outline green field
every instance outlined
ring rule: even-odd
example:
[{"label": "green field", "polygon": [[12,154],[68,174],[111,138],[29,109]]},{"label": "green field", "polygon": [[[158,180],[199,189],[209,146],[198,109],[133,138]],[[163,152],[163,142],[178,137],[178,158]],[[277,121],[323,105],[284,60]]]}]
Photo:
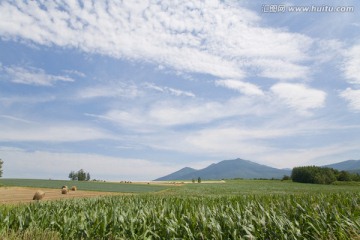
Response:
[{"label": "green field", "polygon": [[122,183],[105,182],[83,181],[56,180],[51,180],[29,179],[0,179],[0,184],[6,186],[34,187],[35,188],[50,188],[59,189],[65,185],[69,187],[73,186],[73,185],[77,186],[78,190],[95,191],[111,192],[134,193],[138,193],[155,192],[167,189],[170,187],[165,186],[146,184]]},{"label": "green field", "polygon": [[321,185],[293,183],[288,181],[254,180],[236,180],[213,184],[205,183],[186,184],[181,187],[174,187],[158,192],[144,193],[128,196],[112,196],[93,198],[38,202],[13,206],[6,205],[0,206],[0,239],[113,239],[360,239],[360,186],[355,183],[344,185]]},{"label": "green field", "polygon": [[187,184],[180,188],[172,188],[166,191],[167,195],[175,194],[173,195],[205,196],[243,195],[262,194],[266,195],[273,194],[279,195],[286,194],[305,194],[328,193],[356,193],[360,191],[360,183],[356,182],[347,183],[337,182],[331,185],[307,184],[299,183],[295,183],[291,181],[267,180],[227,180],[226,183],[206,184],[208,183],[194,184]]}]

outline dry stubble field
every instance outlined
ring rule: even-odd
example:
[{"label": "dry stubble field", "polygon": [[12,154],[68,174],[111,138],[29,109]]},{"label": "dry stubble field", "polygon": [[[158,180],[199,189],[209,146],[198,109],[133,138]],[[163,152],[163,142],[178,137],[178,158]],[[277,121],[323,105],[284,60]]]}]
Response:
[{"label": "dry stubble field", "polygon": [[60,189],[39,188],[19,187],[0,187],[0,204],[7,203],[5,204],[21,203],[32,202],[34,194],[37,190],[41,190],[45,192],[45,196],[43,200],[55,200],[69,198],[74,198],[91,197],[109,195],[120,195],[120,193],[108,192],[85,191],[81,190],[73,191],[69,191],[68,194],[62,194]]}]

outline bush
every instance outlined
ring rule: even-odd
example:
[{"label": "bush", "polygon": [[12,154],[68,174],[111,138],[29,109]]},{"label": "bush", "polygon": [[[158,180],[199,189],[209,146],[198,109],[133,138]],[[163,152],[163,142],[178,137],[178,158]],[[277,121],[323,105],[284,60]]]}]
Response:
[{"label": "bush", "polygon": [[282,181],[289,180],[291,180],[291,177],[287,175],[284,175],[282,179]]}]

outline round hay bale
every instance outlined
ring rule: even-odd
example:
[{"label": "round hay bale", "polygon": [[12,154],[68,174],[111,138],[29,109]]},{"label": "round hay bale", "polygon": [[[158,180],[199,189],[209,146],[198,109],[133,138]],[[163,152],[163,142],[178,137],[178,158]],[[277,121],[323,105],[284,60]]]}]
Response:
[{"label": "round hay bale", "polygon": [[62,188],[61,193],[63,194],[67,194],[68,193],[68,189],[66,188]]},{"label": "round hay bale", "polygon": [[40,190],[39,190],[37,191],[36,191],[33,197],[33,200],[40,200],[44,198],[45,194],[46,193]]},{"label": "round hay bale", "polygon": [[71,189],[72,191],[76,191],[77,189],[77,187],[76,186],[72,186]]}]

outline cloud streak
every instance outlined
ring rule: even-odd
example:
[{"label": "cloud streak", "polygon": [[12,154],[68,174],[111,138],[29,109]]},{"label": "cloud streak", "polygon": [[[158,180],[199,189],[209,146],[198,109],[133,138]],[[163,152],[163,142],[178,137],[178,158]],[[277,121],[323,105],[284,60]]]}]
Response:
[{"label": "cloud streak", "polygon": [[67,82],[72,82],[75,80],[72,78],[67,76],[57,75],[53,75],[46,73],[43,69],[31,67],[11,66],[4,66],[1,70],[7,75],[11,82],[21,84],[31,85],[44,86],[51,86],[60,81]]},{"label": "cloud streak", "polygon": [[226,80],[219,80],[215,81],[215,85],[224,87],[235,90],[246,95],[264,95],[263,91],[257,86],[253,84],[236,80],[228,79]]}]

